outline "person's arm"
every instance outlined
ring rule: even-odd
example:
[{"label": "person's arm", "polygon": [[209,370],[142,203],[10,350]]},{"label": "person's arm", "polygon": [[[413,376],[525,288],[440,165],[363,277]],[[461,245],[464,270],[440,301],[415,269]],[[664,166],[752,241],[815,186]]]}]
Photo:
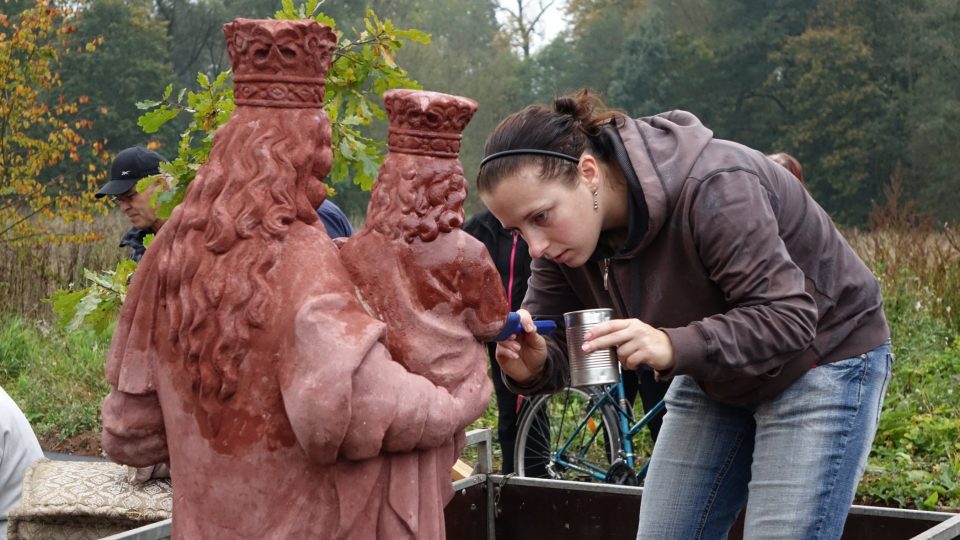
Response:
[{"label": "person's arm", "polygon": [[[557,264],[543,259],[535,259],[532,264],[532,272],[526,295],[523,301],[523,309],[529,311],[533,319],[551,319],[558,322],[558,330],[552,334],[544,337],[546,351],[546,357],[541,371],[535,378],[521,381],[510,376],[507,370],[504,370],[503,379],[507,387],[513,392],[525,395],[533,395],[553,392],[569,385],[569,365],[567,359],[567,348],[564,329],[562,325],[564,313],[584,309],[582,304]],[[518,336],[521,341],[526,337]],[[534,340],[535,333],[529,339]]]},{"label": "person's arm", "polygon": [[[433,448],[449,441],[473,419],[465,417],[466,403],[475,395],[458,399],[425,378],[411,373],[391,358],[382,341],[385,331],[383,324],[366,314],[354,297],[344,293],[329,293],[316,296],[305,303],[297,316],[295,352],[290,359],[284,359],[280,372],[280,381],[285,409],[298,440],[310,457],[318,463],[329,464],[340,458],[358,460],[373,457],[382,452],[405,452],[420,448]],[[482,388],[464,388],[466,394],[482,392]]]},{"label": "person's arm", "polygon": [[809,347],[816,335],[817,308],[813,298],[805,290],[805,275],[791,258],[779,233],[779,227],[766,190],[755,175],[745,171],[722,172],[702,182],[690,212],[690,223],[701,260],[733,309],[679,328],[664,328],[673,346],[674,368],[660,375],[686,374],[706,380],[719,380],[758,375],[775,370],[796,355]]}]

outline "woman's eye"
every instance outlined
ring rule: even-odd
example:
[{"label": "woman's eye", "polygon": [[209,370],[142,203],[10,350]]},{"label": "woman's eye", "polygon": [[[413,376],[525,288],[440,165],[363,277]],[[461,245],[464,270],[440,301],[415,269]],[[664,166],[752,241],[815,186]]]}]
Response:
[{"label": "woman's eye", "polygon": [[533,219],[534,223],[540,224],[544,223],[547,219],[547,212],[541,212],[534,215]]}]

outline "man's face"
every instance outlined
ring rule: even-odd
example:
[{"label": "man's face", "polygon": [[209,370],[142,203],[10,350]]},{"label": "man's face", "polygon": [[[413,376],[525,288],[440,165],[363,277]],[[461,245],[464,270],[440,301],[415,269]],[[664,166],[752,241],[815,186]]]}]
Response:
[{"label": "man's face", "polygon": [[141,229],[145,229],[151,227],[157,220],[155,209],[150,204],[150,199],[151,195],[156,188],[153,184],[142,193],[138,192],[135,186],[123,194],[112,197],[118,203],[121,209],[127,216],[134,227]]}]

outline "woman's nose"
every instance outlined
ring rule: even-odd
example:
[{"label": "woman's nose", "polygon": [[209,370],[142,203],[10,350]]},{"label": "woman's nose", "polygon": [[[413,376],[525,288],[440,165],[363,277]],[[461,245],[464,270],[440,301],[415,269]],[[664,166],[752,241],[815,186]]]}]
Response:
[{"label": "woman's nose", "polygon": [[545,238],[539,236],[535,238],[526,238],[528,245],[528,251],[532,259],[541,258],[548,246],[548,243]]}]

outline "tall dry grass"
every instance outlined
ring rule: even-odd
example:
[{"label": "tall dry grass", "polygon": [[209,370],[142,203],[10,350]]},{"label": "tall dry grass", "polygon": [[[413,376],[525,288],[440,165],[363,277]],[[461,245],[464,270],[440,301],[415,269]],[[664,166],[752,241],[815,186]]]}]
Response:
[{"label": "tall dry grass", "polygon": [[960,307],[960,227],[946,223],[938,224],[927,214],[919,210],[904,197],[899,175],[895,174],[890,185],[885,190],[885,202],[872,208],[869,232],[845,231],[846,239],[877,276],[883,288],[885,302],[889,304],[907,298],[914,299],[916,309],[928,309],[935,316],[944,320],[955,331],[960,331],[960,319],[957,312]]},{"label": "tall dry grass", "polygon": [[[960,318],[956,315],[960,307],[960,227],[935,223],[905,200],[899,177],[896,173],[885,193],[885,202],[873,209],[868,230],[847,230],[843,233],[851,245],[880,279],[888,303],[901,296],[898,292],[908,292],[910,297],[917,296],[955,329],[960,330]],[[97,232],[103,239],[99,241],[80,245],[51,245],[25,250],[14,250],[0,244],[0,313],[14,314],[28,318],[49,319],[51,314],[50,305],[41,301],[58,289],[67,288],[72,283],[83,285],[83,268],[95,270],[111,269],[128,253],[117,246],[120,237],[130,226],[125,216],[117,210],[98,218],[91,224],[61,224],[61,231]]]},{"label": "tall dry grass", "polygon": [[66,288],[73,284],[82,285],[84,280],[83,269],[102,270],[114,268],[120,259],[127,256],[127,249],[121,250],[118,246],[120,237],[131,226],[126,217],[117,209],[106,215],[97,217],[93,223],[60,223],[53,226],[60,232],[96,232],[103,239],[87,244],[73,244],[51,245],[29,248],[13,248],[0,244],[0,314],[17,315],[30,319],[50,320],[52,316],[50,305],[42,301],[58,289]]}]

